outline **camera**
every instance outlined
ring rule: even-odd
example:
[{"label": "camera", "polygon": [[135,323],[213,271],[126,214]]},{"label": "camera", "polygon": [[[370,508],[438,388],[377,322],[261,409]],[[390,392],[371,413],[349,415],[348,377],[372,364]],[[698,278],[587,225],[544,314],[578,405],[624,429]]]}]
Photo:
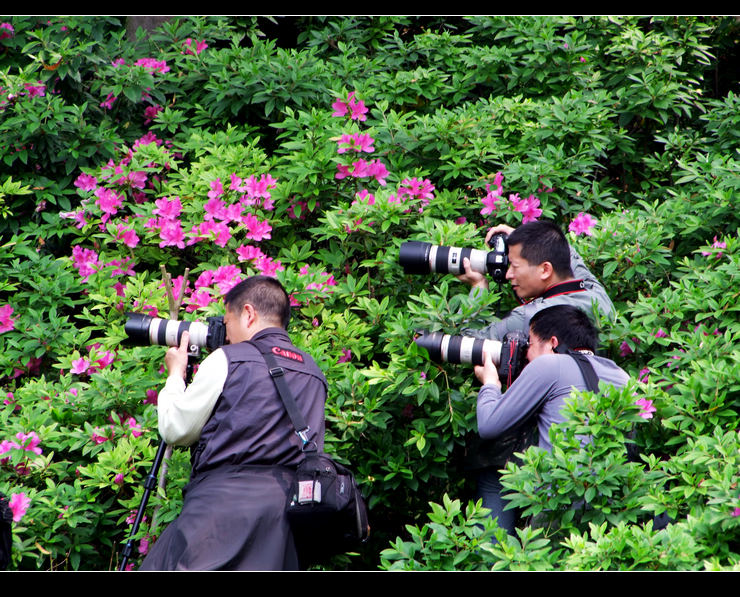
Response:
[{"label": "camera", "polygon": [[135,313],[127,313],[127,319],[124,328],[131,344],[143,346],[150,345],[179,346],[183,332],[188,330],[190,344],[200,348],[205,347],[211,350],[218,348],[226,343],[226,328],[222,316],[207,317],[207,324],[197,321],[190,321],[168,320]]},{"label": "camera", "polygon": [[469,258],[472,270],[482,274],[488,274],[498,283],[504,283],[509,264],[508,257],[508,247],[506,241],[507,235],[500,233],[492,236],[488,243],[492,250],[488,252],[476,249],[442,246],[420,241],[409,241],[401,244],[399,256],[399,262],[403,267],[406,274],[450,273],[458,276],[464,273],[463,258]]},{"label": "camera", "polygon": [[468,336],[456,336],[445,334],[441,332],[421,333],[415,340],[418,346],[426,349],[432,361],[456,364],[463,364],[482,365],[484,350],[490,354],[494,363],[498,367],[499,378],[508,385],[519,375],[526,364],[526,356],[528,345],[528,337],[519,330],[507,333],[502,342],[494,340],[480,339]]}]

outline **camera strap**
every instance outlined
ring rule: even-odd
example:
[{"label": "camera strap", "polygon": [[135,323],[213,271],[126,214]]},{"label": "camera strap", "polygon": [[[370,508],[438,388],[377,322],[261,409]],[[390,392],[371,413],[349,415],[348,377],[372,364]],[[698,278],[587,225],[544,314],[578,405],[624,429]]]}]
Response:
[{"label": "camera strap", "polygon": [[584,280],[580,279],[575,279],[562,282],[554,285],[544,291],[538,298],[546,299],[551,297],[574,293],[578,292],[582,292],[586,290]]},{"label": "camera strap", "polygon": [[592,392],[597,393],[599,392],[599,380],[591,363],[585,355],[576,351],[568,351],[568,354],[573,358],[580,369],[586,383],[587,389]]}]

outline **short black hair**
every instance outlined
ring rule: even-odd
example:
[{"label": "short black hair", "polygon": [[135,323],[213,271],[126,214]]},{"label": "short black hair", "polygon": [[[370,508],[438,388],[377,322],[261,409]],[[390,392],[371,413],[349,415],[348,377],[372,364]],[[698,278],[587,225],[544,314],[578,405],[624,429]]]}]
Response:
[{"label": "short black hair", "polygon": [[227,308],[233,313],[240,313],[245,304],[251,304],[262,318],[280,323],[283,328],[287,329],[290,318],[290,298],[281,283],[273,277],[257,275],[250,277],[234,286],[224,297],[224,302]]},{"label": "short black hair", "polygon": [[530,332],[536,335],[540,340],[546,340],[554,336],[558,339],[559,344],[569,349],[584,349],[595,351],[598,341],[598,331],[586,312],[572,305],[556,305],[539,311],[530,319]]},{"label": "short black hair", "polygon": [[562,230],[553,223],[545,220],[538,220],[521,225],[510,234],[507,240],[508,245],[521,245],[520,254],[530,265],[538,265],[546,261],[552,264],[554,272],[561,278],[573,278],[573,272],[570,265],[570,250],[568,242]]}]

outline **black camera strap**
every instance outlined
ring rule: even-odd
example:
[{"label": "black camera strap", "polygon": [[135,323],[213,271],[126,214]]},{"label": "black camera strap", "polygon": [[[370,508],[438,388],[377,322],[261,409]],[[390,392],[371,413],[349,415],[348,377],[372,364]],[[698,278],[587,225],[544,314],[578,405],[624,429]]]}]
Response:
[{"label": "black camera strap", "polygon": [[309,444],[308,433],[311,429],[306,422],[284,377],[285,373],[284,369],[280,367],[272,354],[269,350],[262,350],[256,343],[248,342],[259,350],[267,364],[269,373],[272,378],[278,392],[297,434],[301,439],[303,443],[303,450],[306,451]]},{"label": "black camera strap", "polygon": [[582,292],[586,290],[584,280],[580,279],[575,279],[566,281],[553,285],[543,292],[538,298],[546,299],[551,297],[574,293],[578,292]]}]

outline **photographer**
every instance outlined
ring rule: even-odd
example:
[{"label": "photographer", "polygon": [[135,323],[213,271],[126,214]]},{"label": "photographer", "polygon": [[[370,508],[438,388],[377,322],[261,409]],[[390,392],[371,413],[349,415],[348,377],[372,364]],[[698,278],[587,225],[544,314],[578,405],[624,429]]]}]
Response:
[{"label": "photographer", "polygon": [[142,564],[142,570],[285,570],[298,568],[295,546],[285,514],[285,508],[295,467],[302,458],[302,443],[291,422],[261,352],[270,351],[285,373],[284,377],[309,426],[309,439],[323,449],[326,379],[310,356],[293,347],[285,330],[290,316],[289,296],[277,280],[265,276],[253,276],[235,286],[224,298],[226,310],[224,319],[228,344],[214,351],[203,361],[190,386],[184,385],[189,335],[185,332],[179,347],[168,349],[165,360],[169,374],[166,385],[158,397],[159,432],[168,444],[193,445],[191,479],[184,491],[184,502],[180,516],[165,529]]},{"label": "photographer", "polygon": [[[527,334],[529,321],[536,312],[547,307],[560,304],[571,304],[591,314],[594,302],[602,314],[608,317],[613,314],[613,306],[604,288],[586,267],[581,257],[569,245],[563,232],[553,223],[545,221],[534,221],[519,226],[516,230],[504,224],[490,229],[486,237],[486,242],[496,233],[508,234],[507,240],[509,265],[506,275],[517,297],[523,304],[514,309],[502,319],[480,330],[466,329],[464,333],[475,337],[501,340],[508,332],[517,330]],[[480,292],[488,289],[488,279],[484,274],[471,270],[469,261],[465,259],[463,263],[466,272],[457,278],[473,286],[472,292]]]},{"label": "photographer", "polygon": [[[568,351],[584,355],[599,380],[617,387],[625,386],[629,376],[611,360],[593,355],[598,341],[596,328],[583,310],[570,305],[558,305],[540,310],[531,318],[529,335],[528,364],[506,392],[502,394],[499,377],[490,355],[486,353],[483,366],[475,366],[475,375],[483,385],[479,392],[477,403],[477,419],[479,436],[485,440],[495,440],[514,430],[536,425],[539,435],[539,447],[549,451],[552,447],[549,438],[549,427],[564,420],[561,410],[572,389],[585,390],[588,385],[576,360]],[[516,518],[514,510],[504,510],[498,470],[489,468],[479,471],[477,497],[483,500],[483,505],[492,510],[491,516],[498,517],[499,525],[513,535]]]}]

